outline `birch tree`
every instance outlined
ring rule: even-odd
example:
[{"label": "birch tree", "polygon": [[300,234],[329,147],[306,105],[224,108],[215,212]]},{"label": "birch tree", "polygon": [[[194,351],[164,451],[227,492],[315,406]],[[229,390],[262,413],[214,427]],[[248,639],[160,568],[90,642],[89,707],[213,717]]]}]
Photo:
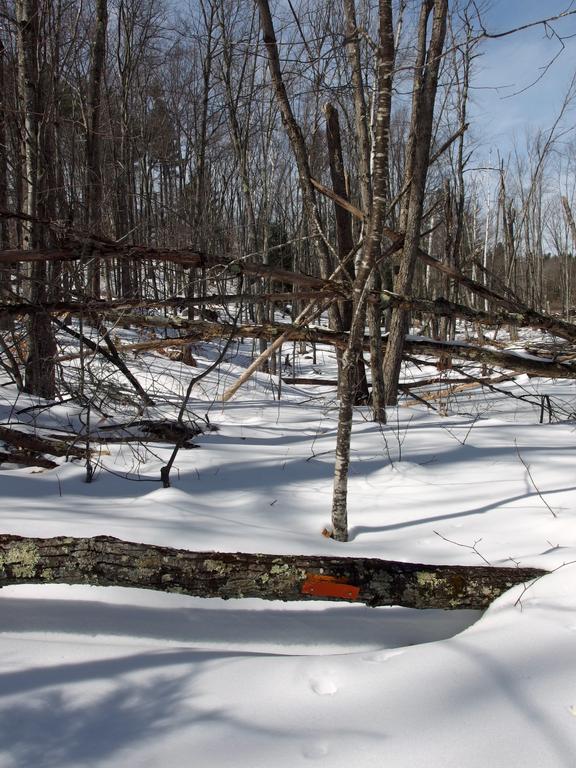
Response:
[{"label": "birch tree", "polygon": [[348,479],[354,396],[358,360],[362,353],[362,345],[366,319],[367,294],[370,279],[381,244],[385,222],[388,182],[388,161],[394,56],[393,18],[391,0],[379,0],[379,27],[378,34],[375,127],[372,155],[372,195],[366,223],[366,233],[362,252],[352,290],[353,314],[348,343],[343,356],[342,377],[335,462],[332,512],[332,536],[339,541],[346,541],[348,537],[347,508]]}]

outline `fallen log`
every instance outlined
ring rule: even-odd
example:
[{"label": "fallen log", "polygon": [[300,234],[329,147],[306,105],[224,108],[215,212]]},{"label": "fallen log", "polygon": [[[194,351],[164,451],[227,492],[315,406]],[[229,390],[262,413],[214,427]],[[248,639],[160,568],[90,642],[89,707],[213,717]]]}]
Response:
[{"label": "fallen log", "polygon": [[[8,444],[24,452],[29,457],[34,454],[47,454],[62,457],[86,458],[86,450],[57,439],[42,437],[4,426],[0,426],[0,441]],[[38,466],[46,466],[44,465],[38,464]]]},{"label": "fallen log", "polygon": [[129,542],[106,536],[90,538],[55,537],[47,539],[0,535],[0,586],[33,583],[57,583],[140,588],[204,597],[236,598],[251,597],[280,601],[324,600],[362,603],[372,606],[400,606],[422,609],[483,609],[506,590],[545,575],[547,571],[531,568],[498,568],[479,566],[426,565],[368,558],[204,552],[196,552]]},{"label": "fallen log", "polygon": [[0,464],[6,463],[10,463],[28,467],[38,467],[46,469],[53,469],[59,465],[51,460],[38,456],[33,452],[15,452],[7,453],[0,450]]},{"label": "fallen log", "polygon": [[[184,336],[118,345],[119,353],[131,351],[135,353],[172,346],[178,346],[227,337],[232,334],[238,338],[265,338],[276,342],[281,338],[282,342],[303,341],[325,344],[344,349],[347,343],[347,334],[320,327],[299,326],[295,324],[271,323],[233,326],[228,323],[215,323],[204,321],[190,321],[183,318],[156,318],[152,319],[132,314],[124,314],[123,321],[130,324],[175,329],[184,332]],[[405,344],[406,355],[422,354],[440,358],[444,356],[482,363],[495,367],[539,377],[570,379],[576,378],[576,366],[568,360],[561,362],[553,358],[548,359],[510,351],[502,351],[461,342],[444,342],[422,337],[407,337]],[[58,357],[59,362],[77,359],[78,353]],[[367,336],[364,341],[364,349],[368,352],[370,343]],[[387,344],[384,336],[383,345]]]},{"label": "fallen log", "polygon": [[[303,286],[311,290],[327,290],[337,297],[343,295],[343,288],[341,284],[314,276],[266,265],[225,257],[212,256],[193,249],[178,249],[149,247],[141,245],[131,246],[123,246],[115,244],[104,244],[96,246],[97,258],[108,259],[113,258],[140,261],[155,261],[181,265],[185,268],[203,268],[219,271],[216,277],[231,278],[243,275],[253,278],[264,278],[275,282],[286,283]],[[27,250],[15,249],[0,251],[0,265],[19,263],[79,261],[82,254],[82,244],[75,244],[62,248]]]},{"label": "fallen log", "polygon": [[[283,377],[282,380],[284,384],[291,385],[301,385],[337,387],[339,382],[335,379],[323,379],[317,376],[318,377]],[[369,388],[372,383],[368,383]]]},{"label": "fallen log", "polygon": [[[90,316],[106,313],[124,313],[128,310],[147,310],[164,307],[182,310],[192,307],[207,305],[223,307],[229,304],[276,302],[289,302],[315,299],[322,300],[330,293],[318,290],[286,292],[269,292],[256,295],[247,293],[239,294],[213,294],[197,297],[174,296],[164,299],[141,298],[108,300],[88,298],[84,301],[63,301],[40,304],[32,304],[28,302],[12,303],[0,303],[0,319],[41,314],[65,314]],[[156,316],[141,314],[141,318],[153,318]]]}]

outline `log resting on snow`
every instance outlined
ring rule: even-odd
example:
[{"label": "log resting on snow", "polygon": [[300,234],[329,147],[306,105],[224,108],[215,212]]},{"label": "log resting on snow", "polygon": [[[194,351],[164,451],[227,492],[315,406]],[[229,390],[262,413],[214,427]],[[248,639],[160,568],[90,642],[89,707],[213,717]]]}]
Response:
[{"label": "log resting on snow", "polygon": [[324,600],[362,603],[372,606],[400,606],[422,609],[484,609],[496,598],[515,585],[525,584],[548,573],[540,569],[415,564],[369,558],[204,552],[196,552],[129,542],[106,536],[90,538],[55,537],[47,539],[0,535],[0,586],[33,583],[56,583],[141,588],[204,597],[236,598],[253,597],[280,601]]},{"label": "log resting on snow", "polygon": [[[133,299],[70,301],[53,302],[41,305],[26,303],[0,303],[0,318],[6,317],[31,316],[37,314],[104,314],[115,321],[131,322],[140,326],[157,325],[163,321],[167,327],[181,327],[180,317],[160,318],[154,315],[138,314],[126,315],[131,310],[167,307],[182,310],[192,306],[212,305],[217,306],[238,303],[288,302],[315,299],[320,303],[331,297],[337,298],[337,294],[328,287],[321,290],[277,293],[213,295],[201,297],[174,296],[164,299]],[[556,317],[545,315],[529,308],[514,312],[504,310],[488,312],[457,303],[451,302],[441,297],[434,300],[428,300],[405,296],[384,290],[381,294],[372,293],[367,297],[370,302],[381,301],[384,307],[397,307],[439,317],[455,317],[486,326],[512,325],[543,330],[572,342],[576,342],[576,325]],[[303,280],[309,280],[308,276],[303,276]]]},{"label": "log resting on snow", "polygon": [[[285,340],[324,344],[345,349],[348,335],[323,328],[304,328],[282,324],[244,325],[233,328],[233,325],[180,319],[157,318],[150,325],[164,328],[169,327],[185,332],[182,336],[118,345],[118,353],[131,352],[135,353],[191,345],[203,341],[229,337],[233,333],[236,338],[264,338],[273,340],[286,330]],[[557,362],[553,359],[518,353],[501,351],[460,342],[443,342],[423,337],[408,337],[405,346],[406,355],[421,354],[439,358],[448,357],[486,364],[494,367],[543,378],[576,379],[576,365],[566,362]],[[57,357],[59,363],[79,358],[78,352]],[[123,321],[141,325],[147,325],[140,316],[138,324],[136,316],[125,316]],[[364,341],[364,350],[369,352],[370,342],[367,336]]]},{"label": "log resting on snow", "polygon": [[[0,441],[10,445],[14,449],[21,452],[28,457],[38,454],[48,454],[53,456],[64,457],[85,458],[87,454],[86,450],[78,446],[72,445],[60,439],[53,437],[49,438],[26,432],[2,425],[0,428]],[[46,466],[48,465],[37,464],[37,466]],[[10,460],[6,458],[5,461]]]}]

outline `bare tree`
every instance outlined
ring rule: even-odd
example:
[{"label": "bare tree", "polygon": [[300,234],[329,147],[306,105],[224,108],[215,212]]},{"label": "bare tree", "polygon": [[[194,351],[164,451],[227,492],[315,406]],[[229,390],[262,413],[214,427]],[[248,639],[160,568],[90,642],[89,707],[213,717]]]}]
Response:
[{"label": "bare tree", "polygon": [[366,226],[365,240],[352,291],[353,315],[348,344],[343,357],[343,380],[341,388],[334,477],[334,485],[332,509],[332,536],[339,541],[346,541],[348,537],[347,509],[348,478],[354,395],[358,360],[361,354],[366,317],[367,291],[371,274],[380,251],[385,221],[388,183],[388,161],[394,56],[393,18],[391,0],[379,0],[379,29],[377,59],[377,82],[374,145],[373,149],[372,196]]},{"label": "bare tree", "polygon": [[[37,223],[39,193],[40,117],[43,113],[40,85],[40,9],[39,0],[16,0],[16,12],[18,35],[18,68],[19,90],[24,112],[23,131],[23,150],[25,174],[24,183],[24,212],[27,216],[23,244],[25,249],[33,249],[40,246],[42,235]],[[25,379],[25,387],[28,392],[47,398],[53,398],[55,391],[55,362],[56,346],[50,316],[46,313],[39,313],[30,319]],[[34,262],[30,275],[30,302],[41,305],[47,299],[47,266],[45,262]]]},{"label": "bare tree", "polygon": [[[435,102],[445,37],[448,8],[448,0],[423,0],[420,12],[416,58],[414,72],[411,125],[408,142],[405,175],[405,186],[409,186],[402,208],[400,227],[404,235],[404,243],[400,268],[395,283],[395,292],[410,296],[420,241],[424,200],[431,145]],[[405,337],[409,327],[410,313],[400,308],[393,311],[384,363],[384,373],[387,403],[396,404],[397,394]],[[432,13],[432,25],[428,44],[428,22]]]},{"label": "bare tree", "polygon": [[[108,18],[108,0],[97,0],[89,85],[86,134],[86,183],[85,202],[87,228],[89,232],[100,234],[102,222],[102,206],[101,131],[102,96],[102,85],[104,74],[106,51],[106,41]],[[97,253],[85,253],[86,257],[94,256],[90,266],[89,295],[100,297],[100,267]]]}]

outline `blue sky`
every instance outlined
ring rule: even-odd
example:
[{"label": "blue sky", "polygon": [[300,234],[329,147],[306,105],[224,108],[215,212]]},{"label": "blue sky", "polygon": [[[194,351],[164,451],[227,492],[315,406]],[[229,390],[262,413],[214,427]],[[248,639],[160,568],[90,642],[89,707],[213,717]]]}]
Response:
[{"label": "blue sky", "polygon": [[[510,151],[515,137],[522,140],[528,131],[540,128],[547,129],[554,123],[576,69],[576,14],[551,25],[564,40],[565,48],[544,74],[541,79],[522,93],[516,93],[536,81],[561,48],[561,43],[540,26],[500,39],[483,41],[481,47],[482,55],[476,62],[471,115],[475,135],[487,148],[491,147],[505,155]],[[485,27],[490,32],[500,32],[568,10],[576,10],[576,3],[568,0],[493,0],[484,16]],[[572,110],[565,120],[576,125],[576,110]]]}]

